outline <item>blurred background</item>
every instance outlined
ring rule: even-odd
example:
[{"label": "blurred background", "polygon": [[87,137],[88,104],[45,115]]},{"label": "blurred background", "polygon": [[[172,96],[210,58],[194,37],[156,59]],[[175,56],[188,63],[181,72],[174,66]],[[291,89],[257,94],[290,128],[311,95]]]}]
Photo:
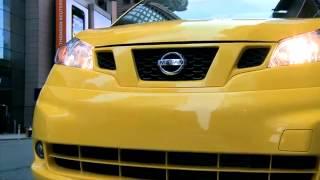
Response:
[{"label": "blurred background", "polygon": [[86,29],[108,27],[123,13],[140,0],[0,0],[0,134],[12,134],[23,133],[32,126],[32,119],[34,107],[40,91],[53,64],[53,59],[56,49],[70,39],[77,33]]},{"label": "blurred background", "polygon": [[78,33],[86,29],[94,28],[109,27],[117,18],[138,1],[136,0],[27,0],[0,0],[0,180],[32,180],[30,166],[33,159],[33,153],[32,142],[29,131],[32,125],[32,119],[35,104],[41,89],[53,64],[56,49],[65,43]]}]

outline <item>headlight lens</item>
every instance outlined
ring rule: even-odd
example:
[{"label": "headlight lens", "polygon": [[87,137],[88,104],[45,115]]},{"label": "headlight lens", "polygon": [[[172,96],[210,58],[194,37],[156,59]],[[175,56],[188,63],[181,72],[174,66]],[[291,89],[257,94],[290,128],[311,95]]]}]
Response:
[{"label": "headlight lens", "polygon": [[92,56],[93,46],[76,38],[75,38],[67,42],[65,46],[59,48],[57,51],[55,58],[55,63],[57,64],[61,64],[67,66],[80,68],[85,69],[89,69],[87,70],[93,69],[93,60]]},{"label": "headlight lens", "polygon": [[270,67],[286,66],[294,64],[302,64],[309,63],[320,62],[320,35],[319,31],[314,31],[316,32],[312,32],[292,37],[284,40],[280,42],[279,46],[277,48],[274,52],[270,61],[269,66]]}]

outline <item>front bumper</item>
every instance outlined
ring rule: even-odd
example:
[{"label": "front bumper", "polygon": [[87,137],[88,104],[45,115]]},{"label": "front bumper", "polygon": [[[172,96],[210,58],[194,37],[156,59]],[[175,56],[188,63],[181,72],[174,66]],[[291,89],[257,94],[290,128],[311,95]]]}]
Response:
[{"label": "front bumper", "polygon": [[50,169],[45,161],[39,159],[35,159],[31,167],[33,176],[36,180],[70,180],[74,179],[78,180],[101,179],[105,179],[116,180],[121,178],[113,177],[101,176],[90,174],[81,174],[75,173],[66,169],[61,170],[59,171]]},{"label": "front bumper", "polygon": [[[231,154],[250,154],[302,156],[320,156],[320,142],[317,137],[320,137],[320,88],[308,88],[273,90],[258,91],[202,93],[186,92],[175,93],[165,92],[114,92],[78,89],[52,86],[45,86],[36,107],[34,123],[34,139],[43,141],[48,144],[61,144],[83,146],[141,150],[154,150],[166,152],[185,152]],[[54,163],[47,157],[46,161],[36,159],[33,165],[33,172],[37,179],[47,178],[58,179],[63,177],[84,178],[106,178],[106,176],[90,175],[86,176],[64,169],[52,168]],[[314,171],[319,171],[316,169],[312,171],[315,175],[314,179],[319,178]],[[234,168],[235,172],[242,171]],[[267,173],[274,172],[268,169]],[[283,173],[288,171],[279,171]]]}]

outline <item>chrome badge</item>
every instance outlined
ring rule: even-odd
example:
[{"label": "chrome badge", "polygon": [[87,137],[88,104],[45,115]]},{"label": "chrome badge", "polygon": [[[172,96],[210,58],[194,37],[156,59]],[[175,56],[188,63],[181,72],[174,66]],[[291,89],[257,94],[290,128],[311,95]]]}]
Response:
[{"label": "chrome badge", "polygon": [[159,60],[158,61],[158,65],[162,73],[169,76],[173,76],[179,74],[183,69],[186,63],[186,61],[184,57],[179,53],[175,52],[170,52],[166,54]]}]

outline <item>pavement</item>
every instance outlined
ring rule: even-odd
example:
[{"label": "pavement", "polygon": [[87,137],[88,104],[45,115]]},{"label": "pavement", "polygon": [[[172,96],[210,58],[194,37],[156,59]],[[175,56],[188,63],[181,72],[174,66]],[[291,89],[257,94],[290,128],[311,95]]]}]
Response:
[{"label": "pavement", "polygon": [[24,135],[0,135],[0,180],[33,180],[30,167],[33,159],[32,140]]}]

